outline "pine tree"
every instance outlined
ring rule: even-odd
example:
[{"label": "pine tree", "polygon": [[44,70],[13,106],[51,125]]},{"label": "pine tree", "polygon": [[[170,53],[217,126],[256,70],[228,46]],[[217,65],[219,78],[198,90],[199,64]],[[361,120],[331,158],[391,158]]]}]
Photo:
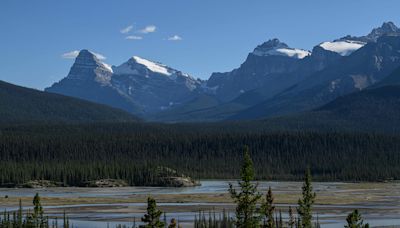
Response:
[{"label": "pine tree", "polygon": [[278,226],[279,228],[283,228],[283,223],[282,212],[283,211],[279,210],[279,221]]},{"label": "pine tree", "polygon": [[160,218],[162,214],[162,211],[158,210],[156,205],[156,201],[151,197],[148,197],[147,204],[148,204],[147,209],[147,214],[144,215],[141,220],[147,225],[140,226],[144,228],[160,228],[164,227],[164,222],[162,222],[161,223]]},{"label": "pine tree", "polygon": [[275,207],[274,204],[274,200],[271,188],[270,186],[267,192],[265,202],[263,202],[262,206],[262,210],[267,220],[265,226],[265,227],[269,228],[273,228],[275,227],[274,214]]},{"label": "pine tree", "polygon": [[297,217],[297,218],[296,222],[297,220],[296,224],[296,228],[302,228],[301,220],[300,217]]},{"label": "pine tree", "polygon": [[236,191],[232,184],[229,184],[229,192],[235,203],[237,204],[236,209],[236,219],[235,223],[237,228],[253,228],[258,227],[260,222],[261,218],[256,212],[257,212],[256,204],[261,197],[262,196],[257,190],[258,185],[251,182],[254,180],[254,172],[253,163],[250,156],[248,147],[245,147],[244,154],[244,158],[241,170],[241,181],[238,182],[240,188],[240,192]]},{"label": "pine tree", "polygon": [[345,225],[345,228],[369,228],[369,224],[363,224],[363,220],[361,215],[358,211],[357,209],[355,210],[347,216],[346,221],[347,221],[347,225]]},{"label": "pine tree", "polygon": [[294,216],[292,207],[290,205],[289,208],[289,213],[288,211],[289,217],[288,224],[289,228],[294,228],[295,224],[296,226],[296,221]]},{"label": "pine tree", "polygon": [[169,228],[177,228],[177,223],[175,219],[176,218],[172,218],[168,227]]},{"label": "pine tree", "polygon": [[307,169],[305,173],[305,178],[304,183],[302,189],[302,198],[298,200],[298,206],[297,210],[300,218],[302,227],[305,228],[311,228],[312,226],[312,207],[315,201],[316,196],[315,191],[313,194],[313,186],[312,188],[310,169]]},{"label": "pine tree", "polygon": [[19,207],[17,217],[17,227],[22,227],[23,221],[23,215],[22,202],[20,198],[19,203]]},{"label": "pine tree", "polygon": [[35,226],[38,227],[42,228],[47,226],[47,220],[44,216],[44,213],[43,208],[40,201],[41,200],[39,195],[37,192],[33,199],[34,210],[33,215],[32,215]]},{"label": "pine tree", "polygon": [[69,220],[67,216],[66,215],[65,211],[64,209],[63,216],[63,228],[69,228]]}]

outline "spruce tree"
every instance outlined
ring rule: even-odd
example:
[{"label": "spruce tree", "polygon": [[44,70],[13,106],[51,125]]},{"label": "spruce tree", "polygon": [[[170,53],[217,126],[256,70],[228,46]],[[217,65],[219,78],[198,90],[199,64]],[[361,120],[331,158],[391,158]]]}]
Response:
[{"label": "spruce tree", "polygon": [[266,222],[265,227],[270,228],[275,228],[274,214],[275,208],[274,204],[274,200],[271,187],[270,186],[266,195],[266,198],[262,205],[262,210],[266,218]]},{"label": "spruce tree", "polygon": [[177,228],[177,223],[175,219],[176,218],[172,218],[168,227],[169,228]]},{"label": "spruce tree", "polygon": [[236,218],[235,223],[237,228],[253,228],[258,227],[261,219],[261,216],[258,215],[256,205],[258,201],[262,196],[257,190],[258,185],[251,182],[254,180],[254,172],[253,163],[250,156],[248,147],[245,147],[244,152],[244,158],[241,170],[241,179],[238,183],[240,190],[239,192],[234,188],[232,184],[229,184],[229,192],[232,198],[237,205],[236,208]]},{"label": "spruce tree", "polygon": [[298,200],[298,207],[297,209],[301,223],[302,228],[311,228],[312,226],[312,207],[315,201],[316,195],[314,191],[313,193],[313,187],[312,187],[310,170],[311,169],[307,168],[305,174],[305,178],[304,183],[302,187],[302,198]]},{"label": "spruce tree", "polygon": [[160,218],[162,214],[162,211],[158,210],[156,205],[156,201],[151,197],[148,197],[147,204],[148,204],[147,209],[147,214],[144,215],[141,220],[146,224],[140,227],[147,228],[161,228],[165,226],[164,222],[162,222],[161,223]]},{"label": "spruce tree", "polygon": [[66,215],[65,211],[64,209],[63,216],[63,228],[69,228],[69,220],[67,216]]},{"label": "spruce tree", "polygon": [[44,218],[44,213],[43,208],[40,201],[41,200],[39,195],[37,192],[33,199],[34,210],[32,215],[35,226],[38,227],[42,228],[47,226],[47,221],[45,217]]},{"label": "spruce tree", "polygon": [[347,221],[347,225],[345,225],[345,228],[369,228],[369,224],[363,224],[363,220],[361,215],[358,211],[357,209],[355,210],[347,216],[346,221]]},{"label": "spruce tree", "polygon": [[20,198],[19,203],[19,207],[17,215],[17,227],[22,227],[23,221],[23,215],[22,202]]},{"label": "spruce tree", "polygon": [[283,211],[279,210],[279,222],[277,226],[277,227],[282,228],[283,228],[283,223],[282,212]]},{"label": "spruce tree", "polygon": [[292,207],[290,205],[289,207],[289,213],[288,211],[289,217],[288,224],[289,228],[294,228],[296,224],[296,220],[294,216]]}]

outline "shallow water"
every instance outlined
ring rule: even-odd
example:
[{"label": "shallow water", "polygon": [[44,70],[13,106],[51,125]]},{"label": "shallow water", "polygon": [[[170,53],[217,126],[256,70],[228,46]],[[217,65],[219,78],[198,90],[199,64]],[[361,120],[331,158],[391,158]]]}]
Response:
[{"label": "shallow water", "polygon": [[[340,199],[347,197],[358,199],[353,202],[344,202],[329,204],[324,203],[316,205],[314,218],[318,217],[323,227],[343,227],[346,215],[357,207],[362,213],[365,221],[374,226],[400,225],[400,183],[356,183],[324,182],[322,183],[313,183],[314,189],[317,194],[317,199]],[[182,188],[152,187],[95,188],[56,188],[34,189],[0,189],[0,197],[7,195],[11,197],[33,197],[37,192],[43,197],[68,198],[72,199],[85,197],[127,199],[133,196],[145,198],[149,195],[166,194],[187,194],[191,195],[204,194],[221,194],[227,192],[229,182],[235,183],[235,181],[211,180],[203,180],[201,186]],[[96,203],[84,204],[49,206],[44,206],[49,216],[60,217],[65,209],[76,228],[90,227],[113,227],[117,224],[132,225],[134,217],[138,222],[146,207],[144,203],[128,203],[121,203],[97,204]],[[205,208],[209,210],[221,211],[223,207],[229,211],[234,211],[234,205],[230,203],[200,202],[192,201],[183,203],[171,202],[158,204],[160,208],[167,212],[166,216],[168,221],[172,218],[177,218],[185,227],[189,227],[198,211]],[[259,182],[259,190],[264,192],[271,186],[275,195],[291,195],[300,193],[302,183],[296,182]],[[286,212],[289,204],[278,204],[278,208],[282,209],[283,218],[287,217]],[[0,205],[0,211],[17,209],[16,205]]]}]

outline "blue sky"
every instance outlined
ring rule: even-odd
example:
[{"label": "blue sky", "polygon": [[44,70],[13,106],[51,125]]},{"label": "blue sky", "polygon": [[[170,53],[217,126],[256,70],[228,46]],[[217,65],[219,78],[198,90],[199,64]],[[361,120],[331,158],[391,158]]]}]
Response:
[{"label": "blue sky", "polygon": [[392,21],[399,25],[400,21],[399,15],[400,1],[396,0],[379,1],[375,0],[338,0],[334,1],[306,0],[302,1],[286,0],[273,1],[265,0],[122,0],[115,1],[88,0],[34,0],[0,0],[0,80],[38,89],[43,89],[67,75],[73,59],[62,58],[63,54],[76,50],[89,49],[106,57],[105,62],[110,64],[119,65],[134,55],[158,61],[201,78],[208,78],[212,72],[228,71],[239,66],[257,45],[271,38],[277,37],[292,47],[308,49],[323,41],[332,40],[349,34],[356,35],[365,35],[374,27],[380,26],[384,21]]}]

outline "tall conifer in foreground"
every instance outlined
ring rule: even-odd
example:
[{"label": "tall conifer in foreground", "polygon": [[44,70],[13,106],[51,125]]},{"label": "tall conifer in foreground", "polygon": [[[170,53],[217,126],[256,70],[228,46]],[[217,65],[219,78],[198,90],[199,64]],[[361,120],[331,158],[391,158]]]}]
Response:
[{"label": "tall conifer in foreground", "polygon": [[302,189],[302,198],[298,200],[298,207],[297,209],[301,223],[301,227],[306,228],[311,228],[312,226],[312,207],[315,201],[316,195],[313,191],[310,169],[308,167],[305,173],[305,178],[304,183]]},{"label": "tall conifer in foreground", "polygon": [[257,190],[258,185],[253,183],[254,177],[255,176],[254,171],[253,163],[250,157],[248,147],[245,147],[244,152],[244,158],[241,170],[241,179],[238,183],[240,190],[239,192],[234,188],[232,184],[229,184],[229,192],[232,198],[237,205],[236,208],[236,217],[235,224],[237,228],[252,228],[259,227],[261,216],[258,215],[256,205],[258,201],[261,197],[261,194]]},{"label": "tall conifer in foreground", "polygon": [[289,210],[288,215],[289,213],[288,227],[290,228],[294,228],[296,224],[296,220],[294,216],[292,207],[290,206],[289,205]]},{"label": "tall conifer in foreground", "polygon": [[32,215],[33,221],[36,227],[43,228],[43,227],[47,227],[47,220],[44,216],[44,213],[43,208],[40,201],[41,201],[40,197],[38,193],[36,193],[36,194],[34,197],[32,202],[34,206],[33,210],[34,210],[33,214]]},{"label": "tall conifer in foreground", "polygon": [[345,228],[369,228],[369,224],[364,224],[363,221],[361,214],[359,213],[357,209],[355,210],[347,216],[346,221],[347,221],[347,225],[345,225]]},{"label": "tall conifer in foreground", "polygon": [[267,192],[265,202],[263,202],[262,209],[263,212],[266,218],[266,222],[265,227],[268,228],[275,228],[274,214],[275,208],[274,204],[274,200],[271,188],[270,186]]},{"label": "tall conifer in foreground", "polygon": [[177,224],[175,218],[172,218],[168,227],[169,228],[177,228]]},{"label": "tall conifer in foreground", "polygon": [[147,209],[147,214],[144,215],[141,220],[146,224],[142,226],[139,227],[148,228],[161,228],[165,226],[164,222],[162,222],[161,223],[160,218],[162,214],[162,211],[158,210],[156,205],[156,201],[151,197],[148,197],[147,204],[148,204]]}]

